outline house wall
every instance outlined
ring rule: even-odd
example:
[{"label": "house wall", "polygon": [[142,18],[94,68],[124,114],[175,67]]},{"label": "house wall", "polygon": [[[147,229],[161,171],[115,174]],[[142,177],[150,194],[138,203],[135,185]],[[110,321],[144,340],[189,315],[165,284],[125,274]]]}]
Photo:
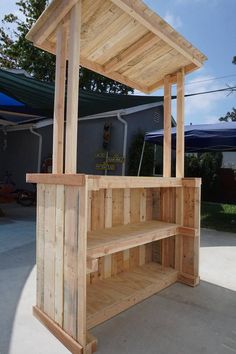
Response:
[{"label": "house wall", "polygon": [[[111,123],[111,137],[109,147],[109,154],[115,153],[122,156],[123,150],[123,143],[124,125],[114,117],[110,118],[80,121],[78,128],[78,172],[89,174],[104,174],[104,171],[96,170],[96,163],[103,161],[100,159],[96,159],[96,153],[103,151],[103,131],[105,122]],[[7,137],[7,148],[3,151],[3,133],[0,133],[0,182],[7,170],[12,174],[12,178],[18,188],[30,188],[25,181],[25,174],[31,172],[37,172],[38,144],[38,137],[34,135],[29,130],[23,131],[8,132]],[[144,132],[163,128],[163,106],[159,106],[154,108],[149,109],[121,117],[126,120],[128,124],[127,149],[127,155],[132,141],[132,137],[139,132],[146,133]],[[42,154],[42,161],[52,156],[52,145],[53,127],[49,126],[43,128],[37,129],[38,133],[42,134],[43,141]],[[122,164],[116,164],[116,171],[108,171],[108,174],[122,175]],[[126,163],[126,172],[127,174],[128,157]]]},{"label": "house wall", "polygon": [[222,167],[225,168],[231,168],[236,169],[236,152],[223,152],[223,156]]}]

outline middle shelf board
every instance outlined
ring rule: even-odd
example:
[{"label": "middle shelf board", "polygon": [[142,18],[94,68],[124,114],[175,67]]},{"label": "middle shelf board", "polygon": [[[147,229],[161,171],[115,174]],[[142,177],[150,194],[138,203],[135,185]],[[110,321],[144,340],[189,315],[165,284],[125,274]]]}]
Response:
[{"label": "middle shelf board", "polygon": [[134,224],[123,225],[117,226],[110,228],[93,231],[88,232],[87,254],[89,257],[96,258],[115,253],[124,250],[145,244],[155,241],[173,236],[177,234],[179,225],[171,223],[164,222],[152,220],[153,221],[142,222]]}]

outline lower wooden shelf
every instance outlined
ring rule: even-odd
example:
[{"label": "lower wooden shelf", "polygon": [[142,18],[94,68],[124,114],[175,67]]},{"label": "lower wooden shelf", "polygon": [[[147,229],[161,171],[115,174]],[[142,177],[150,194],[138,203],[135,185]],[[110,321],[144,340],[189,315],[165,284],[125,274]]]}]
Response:
[{"label": "lower wooden shelf", "polygon": [[176,282],[178,276],[178,272],[171,268],[165,268],[158,264],[152,262],[136,268],[131,271],[121,273],[113,277],[103,280],[101,280],[93,284],[89,284],[87,288],[87,329],[91,328],[107,320],[143,300]]}]

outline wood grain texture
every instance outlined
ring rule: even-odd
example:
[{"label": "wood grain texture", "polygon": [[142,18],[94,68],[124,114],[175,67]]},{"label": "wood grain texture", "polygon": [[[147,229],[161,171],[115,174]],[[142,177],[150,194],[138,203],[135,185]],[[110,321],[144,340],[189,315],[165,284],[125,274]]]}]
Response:
[{"label": "wood grain texture", "polygon": [[65,186],[65,233],[64,256],[64,315],[63,328],[69,335],[75,339],[77,338],[77,316],[74,315],[77,314],[78,290],[78,221],[79,191],[77,187]]},{"label": "wood grain texture", "polygon": [[36,298],[37,296],[36,302],[39,309],[44,310],[44,269],[45,247],[45,187],[42,183],[37,186],[37,218],[36,241],[36,252],[37,274],[37,285]]},{"label": "wood grain texture", "polygon": [[57,33],[57,40],[56,47],[57,45],[56,60],[55,88],[54,101],[54,109],[53,132],[53,153],[52,164],[53,162],[52,171],[54,173],[63,173],[64,165],[63,167],[64,153],[64,131],[65,109],[65,84],[66,74],[67,40],[67,32],[65,28],[62,23],[58,26]]},{"label": "wood grain texture", "polygon": [[79,85],[80,45],[81,21],[81,4],[82,0],[78,0],[74,6],[71,10],[70,15],[69,35],[68,52],[68,64],[67,95],[66,128],[66,138],[65,161],[65,173],[76,173],[77,169],[77,142],[78,120],[78,103]]},{"label": "wood grain texture", "polygon": [[44,312],[53,319],[55,315],[55,247],[56,225],[56,212],[55,208],[56,196],[56,185],[45,185],[45,229],[44,258]]}]

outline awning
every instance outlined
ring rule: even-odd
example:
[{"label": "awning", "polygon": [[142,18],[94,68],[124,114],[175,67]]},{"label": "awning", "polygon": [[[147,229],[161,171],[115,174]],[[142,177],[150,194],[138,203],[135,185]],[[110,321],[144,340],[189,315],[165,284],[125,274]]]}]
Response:
[{"label": "awning", "polygon": [[[3,70],[0,69],[0,113],[1,119],[11,120],[12,119],[17,120],[17,115],[19,115],[18,122],[23,122],[24,119],[28,121],[30,116],[38,116],[39,119],[46,118],[52,118],[53,114],[54,96],[54,83],[46,83],[24,75],[25,74],[18,74]],[[79,116],[81,117],[115,110],[124,109],[145,104],[161,102],[163,101],[163,97],[153,96],[127,95],[101,94],[84,91],[80,91],[79,112]],[[22,113],[27,116],[23,117]]]},{"label": "awning", "polygon": [[[185,126],[185,152],[198,152],[221,151],[236,151],[236,122],[226,122],[224,123],[211,124],[195,125]],[[161,130],[150,132],[145,134],[145,141],[153,143],[159,145],[163,145],[163,137],[165,131]],[[176,145],[176,128],[172,128],[172,148],[175,149]]]}]

